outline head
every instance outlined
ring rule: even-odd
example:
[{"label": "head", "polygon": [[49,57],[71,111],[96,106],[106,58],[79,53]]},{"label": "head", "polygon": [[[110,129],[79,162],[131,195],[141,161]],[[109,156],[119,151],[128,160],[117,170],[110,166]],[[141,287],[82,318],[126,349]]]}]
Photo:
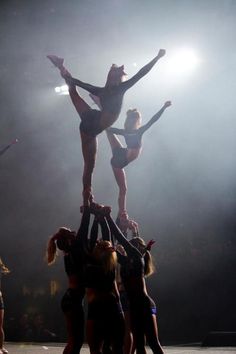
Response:
[{"label": "head", "polygon": [[131,130],[138,129],[141,125],[141,116],[140,112],[136,109],[129,109],[126,114],[126,119],[124,124],[124,128],[127,130]]},{"label": "head", "polygon": [[72,245],[75,240],[76,232],[69,229],[70,228],[61,227],[56,238],[57,246],[58,249],[62,251],[67,252],[69,251]]},{"label": "head", "polygon": [[130,242],[134,247],[138,249],[141,254],[142,254],[144,259],[145,265],[144,273],[146,277],[150,276],[154,271],[155,268],[154,267],[153,260],[150,252],[147,250],[145,241],[141,238],[139,237],[135,237],[131,239]]},{"label": "head", "polygon": [[92,255],[96,261],[102,265],[104,269],[105,273],[111,271],[115,269],[117,264],[117,257],[116,252],[110,241],[99,240],[93,250]]},{"label": "head", "polygon": [[10,271],[3,262],[0,256],[0,272],[3,272],[1,273],[6,274],[10,272]]},{"label": "head", "polygon": [[69,251],[72,245],[75,240],[76,233],[65,227],[61,227],[49,240],[47,247],[46,254],[47,252],[47,259],[48,265],[52,264],[55,260],[57,255],[57,248],[62,251],[67,252]]},{"label": "head", "polygon": [[126,75],[127,75],[124,71],[124,65],[120,66],[120,67],[113,63],[108,73],[107,78],[106,85],[116,85],[124,81],[125,81]]},{"label": "head", "polygon": [[142,254],[143,256],[146,251],[146,244],[144,240],[140,237],[135,237],[131,239],[130,242],[134,247],[138,249],[141,254]]}]

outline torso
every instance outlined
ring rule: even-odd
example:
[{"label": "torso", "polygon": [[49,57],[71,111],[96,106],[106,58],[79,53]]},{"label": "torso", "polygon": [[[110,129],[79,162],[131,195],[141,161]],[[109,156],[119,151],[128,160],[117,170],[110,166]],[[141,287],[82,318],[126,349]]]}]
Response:
[{"label": "torso", "polygon": [[139,128],[134,130],[129,132],[129,131],[124,130],[124,136],[127,146],[128,149],[141,149],[142,143],[142,133]]},{"label": "torso", "polygon": [[115,85],[117,86],[105,87],[104,87],[99,96],[100,101],[102,108],[102,112],[107,112],[117,117],[119,116],[122,106],[124,94],[125,92],[124,88],[120,85]]},{"label": "torso", "polygon": [[123,284],[127,293],[127,294],[131,301],[136,298],[140,296],[147,295],[146,285],[144,275],[144,261],[142,257],[138,257],[136,256],[132,257],[128,256],[130,257],[124,257],[127,258],[125,262],[121,264],[121,268],[120,272]]}]

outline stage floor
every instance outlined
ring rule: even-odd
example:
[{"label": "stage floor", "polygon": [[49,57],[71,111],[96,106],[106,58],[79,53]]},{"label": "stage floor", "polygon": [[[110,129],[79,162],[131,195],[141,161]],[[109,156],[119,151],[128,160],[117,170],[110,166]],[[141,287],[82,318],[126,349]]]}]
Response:
[{"label": "stage floor", "polygon": [[[54,343],[39,344],[19,343],[5,343],[5,347],[9,352],[9,354],[62,354],[63,349],[64,347],[62,343],[58,344]],[[214,347],[208,348],[203,348],[199,346],[181,346],[165,346],[164,349],[165,354],[198,354],[196,353],[205,354],[219,354],[236,353],[236,347],[232,348],[233,347],[213,348]],[[80,354],[89,354],[88,346],[84,346]],[[147,354],[151,354],[151,352],[148,348]]]}]

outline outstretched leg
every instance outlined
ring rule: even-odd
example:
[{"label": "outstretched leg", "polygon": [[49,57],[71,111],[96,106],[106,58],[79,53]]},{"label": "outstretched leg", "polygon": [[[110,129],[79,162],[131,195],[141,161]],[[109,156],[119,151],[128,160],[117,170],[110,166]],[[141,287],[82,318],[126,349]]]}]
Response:
[{"label": "outstretched leg", "polygon": [[[1,309],[0,307],[0,350],[3,348],[4,338],[3,321],[4,317],[4,309]],[[0,301],[2,301],[1,298],[2,300],[1,294],[0,292]]]},{"label": "outstretched leg", "polygon": [[91,108],[81,97],[78,93],[75,85],[71,85],[68,81],[68,78],[72,77],[70,73],[66,68],[64,65],[64,59],[56,56],[54,55],[48,55],[47,57],[60,71],[60,73],[63,78],[68,86],[69,90],[70,97],[75,108],[81,119],[82,121],[83,117],[83,113],[91,109]]},{"label": "outstretched leg", "polygon": [[122,148],[123,146],[121,142],[120,141],[117,136],[108,130],[106,130],[107,137],[111,147],[112,151],[116,148]]},{"label": "outstretched leg", "polygon": [[[92,193],[92,176],[95,165],[96,156],[97,152],[97,140],[96,136],[87,134],[80,129],[81,140],[83,157],[84,159],[83,184],[83,205],[88,207],[90,200],[91,202],[93,198]],[[69,88],[69,92],[71,100],[76,110],[79,115],[82,122],[89,118],[86,112],[92,111],[90,106],[83,100],[76,90],[76,86],[69,83],[68,79],[71,75],[64,65],[64,59],[58,57],[54,55],[47,55],[48,58],[60,71],[61,76],[64,78]]]}]

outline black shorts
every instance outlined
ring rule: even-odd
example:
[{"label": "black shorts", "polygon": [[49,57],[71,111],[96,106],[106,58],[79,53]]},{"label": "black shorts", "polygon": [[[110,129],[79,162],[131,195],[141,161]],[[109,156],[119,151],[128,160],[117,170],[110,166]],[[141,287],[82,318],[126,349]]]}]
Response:
[{"label": "black shorts", "polygon": [[81,132],[82,132],[90,136],[95,137],[103,131],[105,129],[102,129],[100,124],[101,118],[101,111],[97,110],[90,109],[81,114],[81,119],[80,128]]},{"label": "black shorts", "polygon": [[2,294],[0,291],[0,310],[3,310],[4,308],[4,303]]},{"label": "black shorts", "polygon": [[116,297],[112,295],[105,298],[107,299],[101,300],[95,300],[92,302],[88,304],[88,317],[87,315],[88,320],[102,320],[107,321],[112,320],[112,321],[116,318],[118,318],[123,315],[122,307],[120,302],[115,298]]},{"label": "black shorts", "polygon": [[127,153],[128,149],[127,148],[117,147],[115,148],[114,148],[112,152],[113,152],[113,156],[111,160],[111,165],[116,168],[120,168],[121,169],[128,165],[127,157]]},{"label": "black shorts", "polygon": [[83,312],[83,295],[85,294],[81,294],[81,291],[77,289],[74,289],[68,288],[61,301],[61,308],[64,313],[67,312],[72,312],[79,313]]},{"label": "black shorts", "polygon": [[152,298],[146,295],[145,295],[140,297],[138,297],[130,302],[130,309],[133,318],[136,318],[136,320],[144,321],[144,318],[146,318],[147,314],[155,315],[157,314],[157,310],[156,305]]}]

